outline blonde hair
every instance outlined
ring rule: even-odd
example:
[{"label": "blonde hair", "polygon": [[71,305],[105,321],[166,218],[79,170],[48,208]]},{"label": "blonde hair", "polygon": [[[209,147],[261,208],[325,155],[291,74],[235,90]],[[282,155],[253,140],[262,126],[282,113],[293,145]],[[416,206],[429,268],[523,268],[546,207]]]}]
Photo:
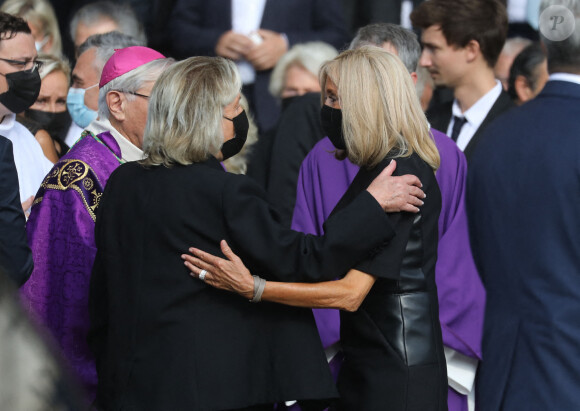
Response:
[{"label": "blonde hair", "polygon": [[330,79],[336,85],[343,118],[343,130],[348,158],[355,164],[371,168],[375,166],[394,150],[396,157],[406,157],[416,153],[436,171],[439,166],[440,160],[438,151],[430,134],[429,125],[423,112],[412,81],[407,70],[398,57],[379,48],[371,46],[364,46],[357,49],[343,52],[333,60],[323,65],[319,76],[322,89],[322,100],[324,104],[326,80]]},{"label": "blonde hair", "polygon": [[37,59],[43,62],[42,66],[39,70],[39,74],[42,80],[49,74],[53,72],[58,71],[62,72],[66,77],[70,84],[71,70],[68,60],[54,55],[48,54],[39,54]]},{"label": "blonde hair", "polygon": [[162,73],[153,87],[149,104],[148,117],[144,135],[144,153],[146,158],[142,163],[146,165],[163,165],[168,167],[174,164],[185,165],[205,160],[219,151],[223,143],[222,119],[224,107],[234,101],[241,89],[241,81],[235,63],[222,57],[202,57],[198,56],[186,59],[171,66]]},{"label": "blonde hair", "polygon": [[47,36],[52,39],[52,46],[48,53],[53,55],[62,56],[62,41],[57,19],[53,8],[48,0],[6,0],[0,8],[1,11],[23,18],[24,20],[37,26],[45,37]]}]

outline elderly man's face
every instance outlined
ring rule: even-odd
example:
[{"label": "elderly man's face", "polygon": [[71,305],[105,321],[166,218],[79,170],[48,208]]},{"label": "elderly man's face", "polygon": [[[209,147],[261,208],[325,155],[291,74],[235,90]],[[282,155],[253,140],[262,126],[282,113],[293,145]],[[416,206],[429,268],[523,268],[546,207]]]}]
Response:
[{"label": "elderly man's face", "polygon": [[98,85],[101,73],[95,68],[96,50],[95,48],[91,48],[80,55],[72,72],[72,87],[75,88],[86,89],[84,103],[89,109],[96,111],[98,110],[98,98],[99,90]]},{"label": "elderly man's face", "polygon": [[123,125],[124,133],[131,142],[140,148],[143,146],[143,136],[147,119],[149,97],[155,82],[146,82],[137,92],[133,101],[125,100],[125,112],[126,120]]},{"label": "elderly man's face", "polygon": [[74,40],[75,46],[75,50],[85,41],[92,35],[106,33],[114,31],[119,30],[118,25],[112,20],[108,18],[102,18],[92,24],[88,25],[81,22],[77,25],[75,32],[75,36]]}]

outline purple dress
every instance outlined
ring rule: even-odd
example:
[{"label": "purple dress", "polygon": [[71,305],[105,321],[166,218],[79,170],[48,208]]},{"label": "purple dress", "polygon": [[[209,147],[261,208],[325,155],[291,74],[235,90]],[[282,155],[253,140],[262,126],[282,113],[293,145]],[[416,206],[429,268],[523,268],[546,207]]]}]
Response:
[{"label": "purple dress", "polygon": [[48,328],[60,347],[68,364],[87,390],[89,400],[95,399],[97,379],[94,359],[86,341],[89,328],[88,301],[89,282],[96,251],[94,233],[96,211],[105,185],[110,175],[122,163],[120,147],[108,131],[95,136],[85,131],[81,138],[69,152],[59,160],[45,178],[36,196],[27,225],[28,241],[33,253],[34,270],[29,280],[21,289],[23,303],[39,323]]},{"label": "purple dress", "polygon": [[[464,156],[454,143],[444,134],[432,129],[432,133],[441,157],[441,165],[436,175],[442,197],[442,208],[438,224],[439,232],[438,257],[436,268],[436,280],[439,302],[439,314],[444,345],[472,358],[481,359],[481,343],[485,298],[485,292],[473,260],[469,242],[464,199],[467,164]],[[298,180],[296,202],[291,229],[317,235],[323,234],[323,223],[339,201],[360,169],[347,159],[343,161],[336,160],[333,154],[335,148],[327,137],[316,144],[302,163]],[[314,314],[324,348],[339,341],[340,320],[338,310],[314,309]],[[453,411],[467,410],[467,398],[449,387],[448,398],[449,409]],[[331,362],[334,374],[338,365]]]}]

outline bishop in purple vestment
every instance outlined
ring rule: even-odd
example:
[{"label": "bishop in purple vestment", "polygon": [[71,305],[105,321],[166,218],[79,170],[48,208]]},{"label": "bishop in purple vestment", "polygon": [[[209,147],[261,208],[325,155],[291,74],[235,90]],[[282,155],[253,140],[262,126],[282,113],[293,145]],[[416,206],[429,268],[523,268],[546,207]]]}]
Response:
[{"label": "bishop in purple vestment", "polygon": [[[460,357],[460,362],[470,364],[473,369],[481,358],[481,343],[485,298],[484,289],[474,264],[469,242],[464,197],[467,167],[465,158],[453,141],[439,131],[431,130],[440,154],[441,164],[436,176],[442,195],[442,206],[439,222],[438,258],[436,268],[436,279],[439,301],[439,314],[448,365],[450,384],[448,399],[449,409],[453,411],[467,411],[467,397],[454,389],[463,390],[453,380],[454,373],[449,363],[450,356]],[[298,178],[296,202],[291,229],[317,235],[323,234],[323,224],[360,169],[348,160],[340,161],[334,157],[335,148],[327,137],[318,142],[303,161]],[[322,342],[328,353],[335,351],[339,340],[340,320],[338,310],[314,309],[314,313]],[[334,360],[330,362],[334,372],[338,366]]]},{"label": "bishop in purple vestment", "polygon": [[96,213],[102,193],[111,174],[121,163],[142,159],[142,139],[147,113],[147,99],[155,80],[171,62],[158,52],[145,47],[130,47],[116,51],[104,66],[99,85],[100,91],[108,97],[100,100],[106,105],[99,108],[100,112],[109,111],[108,119],[101,117],[91,123],[71,150],[57,162],[44,180],[35,198],[27,225],[28,240],[33,253],[34,270],[29,280],[21,289],[24,304],[39,323],[49,329],[61,349],[66,361],[87,391],[87,400],[92,401],[96,395],[97,378],[94,357],[86,341],[89,329],[88,296],[90,277],[96,253],[94,233]]}]

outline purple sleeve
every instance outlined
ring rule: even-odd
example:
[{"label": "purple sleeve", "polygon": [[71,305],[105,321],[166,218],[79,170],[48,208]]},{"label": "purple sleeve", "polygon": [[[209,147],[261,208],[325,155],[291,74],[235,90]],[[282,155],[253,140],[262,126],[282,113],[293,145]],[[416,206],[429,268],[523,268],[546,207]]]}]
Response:
[{"label": "purple sleeve", "polygon": [[481,344],[485,298],[485,292],[474,262],[469,241],[465,203],[465,191],[467,164],[464,156],[451,140],[447,136],[433,133],[443,161],[436,177],[440,186],[442,197],[442,209],[439,221],[439,234],[438,257],[436,268],[436,280],[438,292],[443,340],[445,345],[467,356],[481,359]]}]

